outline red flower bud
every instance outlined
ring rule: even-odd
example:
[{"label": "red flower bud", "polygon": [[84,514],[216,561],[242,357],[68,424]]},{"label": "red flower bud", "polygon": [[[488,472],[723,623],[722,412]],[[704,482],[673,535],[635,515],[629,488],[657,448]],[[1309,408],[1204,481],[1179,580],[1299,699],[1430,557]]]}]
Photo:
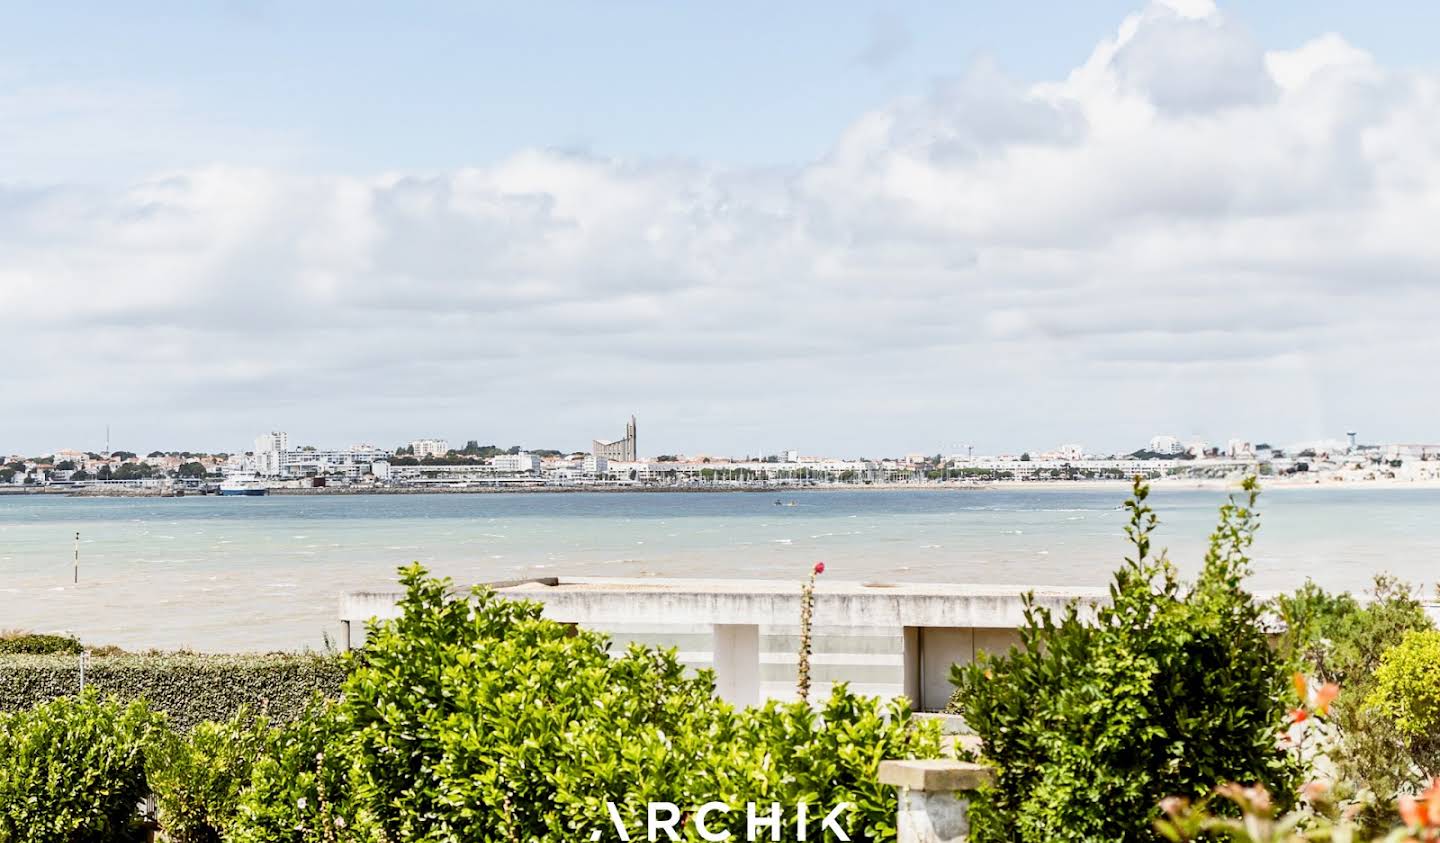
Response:
[{"label": "red flower bud", "polygon": [[822,561],[816,563],[812,572],[816,575],[822,574],[825,569],[825,563]]}]

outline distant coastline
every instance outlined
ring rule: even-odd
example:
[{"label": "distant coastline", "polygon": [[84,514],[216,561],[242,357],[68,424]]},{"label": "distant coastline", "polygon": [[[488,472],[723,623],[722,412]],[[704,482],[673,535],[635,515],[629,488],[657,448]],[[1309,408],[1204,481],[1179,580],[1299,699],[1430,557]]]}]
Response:
[{"label": "distant coastline", "polygon": [[[816,492],[855,493],[882,491],[951,492],[980,492],[1015,489],[1053,491],[1127,490],[1132,481],[1120,479],[1063,480],[1049,479],[1020,481],[836,484],[805,486],[742,485],[734,486],[578,485],[413,487],[381,486],[336,486],[305,488],[271,488],[270,496],[347,496],[513,494],[623,494],[628,493],[737,494],[772,494],[782,498],[788,494]],[[1440,489],[1440,479],[1348,478],[1316,474],[1260,477],[1262,489]],[[0,488],[0,496],[39,495],[91,498],[99,497],[140,498],[178,497],[162,488],[124,487],[72,489],[41,486],[28,488]],[[1238,487],[1239,478],[1155,478],[1147,481],[1155,490],[1198,489],[1224,491]],[[203,497],[193,492],[180,497]]]}]

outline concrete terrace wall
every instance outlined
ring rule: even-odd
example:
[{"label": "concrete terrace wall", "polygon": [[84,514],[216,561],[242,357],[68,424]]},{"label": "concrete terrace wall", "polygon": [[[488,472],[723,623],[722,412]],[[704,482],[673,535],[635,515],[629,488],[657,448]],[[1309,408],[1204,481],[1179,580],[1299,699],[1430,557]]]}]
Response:
[{"label": "concrete terrace wall", "polygon": [[[629,641],[677,647],[687,665],[715,668],[719,694],[738,703],[752,703],[767,697],[785,699],[794,695],[801,583],[790,581],[667,579],[634,580],[569,578],[500,585],[496,591],[503,596],[541,602],[547,617],[612,633],[620,646]],[[1022,587],[825,582],[817,586],[812,688],[823,695],[834,682],[847,681],[859,692],[890,696],[906,693],[922,710],[942,710],[950,696],[949,669],[953,663],[969,663],[980,650],[1003,651],[1017,640],[1016,629],[1023,623]],[[400,595],[393,591],[342,594],[340,612],[351,644],[358,644],[365,619],[394,617]],[[1086,602],[1105,598],[1105,589],[1035,589],[1037,604],[1058,610],[1073,598]]]},{"label": "concrete terrace wall", "polygon": [[[906,694],[920,710],[939,711],[950,699],[950,665],[970,663],[979,651],[1002,652],[1017,641],[1023,618],[1022,594],[1033,591],[1036,605],[1058,611],[1073,599],[1088,607],[1109,597],[1105,588],[1032,588],[1021,586],[823,582],[817,585],[812,689],[824,695],[832,682],[847,681],[859,692],[887,696]],[[801,584],[794,581],[750,580],[551,578],[542,580],[496,584],[497,594],[541,602],[547,617],[611,633],[620,647],[630,641],[678,648],[687,665],[716,669],[718,694],[745,705],[767,697],[785,699],[794,696]],[[399,592],[355,592],[341,595],[339,616],[347,631],[347,645],[359,643],[367,619],[395,617]],[[1440,604],[1426,607],[1440,623]]]}]

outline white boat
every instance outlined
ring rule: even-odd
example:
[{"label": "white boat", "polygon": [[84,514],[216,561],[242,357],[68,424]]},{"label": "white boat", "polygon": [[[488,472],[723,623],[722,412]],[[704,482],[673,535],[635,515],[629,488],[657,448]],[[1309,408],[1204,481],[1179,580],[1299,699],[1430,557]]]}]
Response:
[{"label": "white boat", "polygon": [[268,494],[269,489],[265,482],[257,476],[252,474],[233,474],[228,476],[221,482],[218,494],[222,496],[263,496]]}]

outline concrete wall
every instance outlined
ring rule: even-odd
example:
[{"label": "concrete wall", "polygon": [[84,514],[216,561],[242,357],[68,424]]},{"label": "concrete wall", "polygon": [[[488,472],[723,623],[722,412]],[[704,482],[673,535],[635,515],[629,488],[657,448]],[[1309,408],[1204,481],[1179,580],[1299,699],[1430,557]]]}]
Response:
[{"label": "concrete wall", "polygon": [[[737,703],[794,698],[799,646],[799,584],[794,582],[669,580],[617,581],[553,580],[506,584],[496,590],[503,595],[543,602],[547,616],[612,634],[617,651],[630,642],[675,648],[688,667],[715,669],[718,694]],[[812,698],[827,696],[834,683],[845,682],[858,693],[885,696],[907,695],[920,710],[941,711],[951,696],[950,665],[971,662],[978,648],[1001,652],[1016,640],[1015,628],[1021,620],[1020,590],[956,586],[882,586],[834,582],[817,591],[812,660]],[[340,616],[349,629],[348,644],[359,646],[365,618],[395,616],[399,593],[363,592],[342,595]],[[1038,599],[1058,607],[1071,598],[1090,599],[1094,595],[1083,590],[1047,593]]]},{"label": "concrete wall", "polygon": [[[687,666],[716,669],[718,693],[735,702],[749,704],[765,698],[794,698],[800,610],[800,583],[785,581],[551,579],[497,585],[501,596],[541,602],[548,617],[612,633],[620,649],[628,641],[677,648]],[[824,583],[816,590],[812,698],[827,695],[834,682],[847,681],[856,692],[886,696],[906,694],[921,711],[940,711],[949,702],[951,665],[971,663],[978,652],[1002,653],[1018,642],[1018,630],[1023,621],[1023,586],[1002,586]],[[340,617],[349,631],[348,644],[359,645],[365,619],[395,617],[398,592],[359,592],[341,595]],[[1091,606],[1107,595],[1104,589],[1034,589],[1036,604],[1057,611],[1072,600]],[[1440,606],[1429,605],[1427,610],[1440,621]]]}]

